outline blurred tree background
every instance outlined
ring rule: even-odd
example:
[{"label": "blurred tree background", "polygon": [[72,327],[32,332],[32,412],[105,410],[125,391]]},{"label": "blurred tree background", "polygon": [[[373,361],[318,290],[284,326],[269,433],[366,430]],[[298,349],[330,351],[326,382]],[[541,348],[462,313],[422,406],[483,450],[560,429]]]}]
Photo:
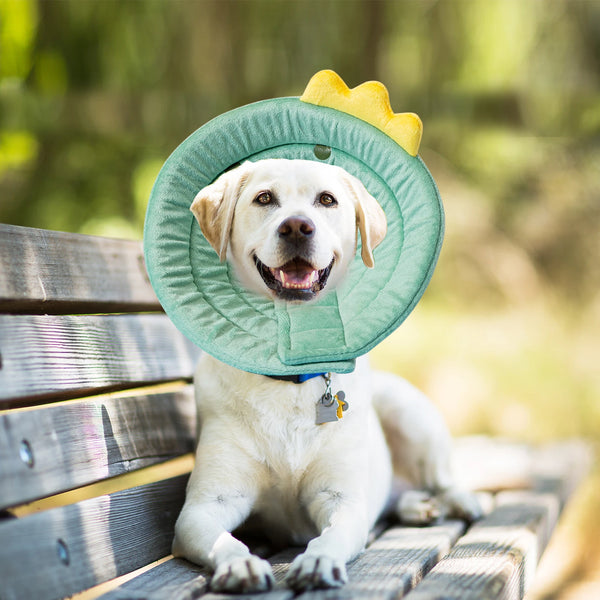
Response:
[{"label": "blurred tree background", "polygon": [[[141,238],[147,197],[162,162],[185,137],[218,113],[271,96],[300,95],[312,74],[323,68],[335,69],[351,87],[372,78],[387,84],[395,111],[416,111],[426,124],[421,154],[437,181],[447,211],[447,237],[438,268],[427,294],[409,321],[375,351],[375,362],[405,375],[434,397],[455,433],[491,433],[535,441],[577,435],[598,438],[600,417],[600,2],[592,0],[205,0],[0,0],[0,222],[112,236]],[[591,589],[600,597],[594,578],[600,567],[595,547],[600,536],[597,514],[600,476],[587,482],[563,528],[569,555],[562,553],[533,597],[578,598]]]}]

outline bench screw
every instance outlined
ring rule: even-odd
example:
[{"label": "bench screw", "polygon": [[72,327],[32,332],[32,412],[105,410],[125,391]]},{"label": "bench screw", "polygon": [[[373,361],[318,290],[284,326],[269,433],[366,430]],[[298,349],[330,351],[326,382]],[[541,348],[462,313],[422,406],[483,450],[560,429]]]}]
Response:
[{"label": "bench screw", "polygon": [[33,452],[31,446],[28,441],[24,439],[21,441],[19,453],[21,458],[22,462],[30,468],[33,468],[34,464],[34,457]]},{"label": "bench screw", "polygon": [[66,566],[70,565],[70,557],[68,547],[66,543],[61,539],[57,539],[57,552],[60,562]]}]

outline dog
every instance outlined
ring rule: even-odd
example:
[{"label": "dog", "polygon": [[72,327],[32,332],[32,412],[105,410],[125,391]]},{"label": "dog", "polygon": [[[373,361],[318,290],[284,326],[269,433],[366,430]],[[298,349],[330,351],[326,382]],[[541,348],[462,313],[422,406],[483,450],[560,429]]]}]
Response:
[{"label": "dog", "polygon": [[[285,581],[295,591],[342,586],[347,580],[346,563],[362,551],[371,528],[389,503],[394,476],[412,485],[393,506],[401,521],[423,525],[443,515],[475,520],[482,514],[474,496],[454,486],[449,467],[451,440],[443,419],[426,397],[407,382],[389,374],[372,372],[365,358],[359,358],[353,374],[331,374],[330,389],[347,391],[349,408],[339,421],[316,425],[315,404],[326,393],[327,379],[321,375],[299,384],[237,370],[204,353],[194,376],[200,429],[195,465],[188,484],[185,503],[176,523],[173,554],[212,568],[211,590],[221,592],[256,592],[270,589],[275,581],[269,563],[254,554],[231,533],[250,517],[258,518],[266,535],[277,545],[308,545],[292,563]],[[340,285],[357,251],[358,233],[362,241],[361,257],[366,266],[375,269],[373,251],[386,235],[386,214],[359,180],[338,166],[302,160],[270,159],[245,163],[225,173],[198,193],[191,206],[202,232],[221,260],[228,260],[238,281],[251,292],[285,302],[310,303]]]}]

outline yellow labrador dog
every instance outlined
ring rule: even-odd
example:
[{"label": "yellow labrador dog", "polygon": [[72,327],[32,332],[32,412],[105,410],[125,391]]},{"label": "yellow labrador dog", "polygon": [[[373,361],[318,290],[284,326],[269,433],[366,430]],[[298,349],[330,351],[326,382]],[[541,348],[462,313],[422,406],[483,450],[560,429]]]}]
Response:
[{"label": "yellow labrador dog", "polygon": [[[369,531],[388,503],[394,474],[411,483],[414,488],[402,495],[394,508],[404,522],[426,523],[444,514],[473,520],[481,514],[474,496],[454,488],[449,467],[451,439],[441,418],[427,398],[403,380],[390,375],[371,372],[362,358],[352,374],[332,376],[331,389],[351,391],[351,406],[340,421],[316,425],[315,406],[326,390],[325,377],[317,377],[300,384],[240,371],[204,354],[196,372],[196,393],[201,427],[195,466],[188,485],[186,500],[176,525],[173,553],[214,569],[211,586],[214,591],[245,592],[267,590],[273,585],[272,568],[230,533],[252,515],[260,519],[265,533],[277,544],[308,545],[292,564],[285,582],[295,590],[336,587],[348,581],[345,564],[363,550]],[[298,303],[311,301],[339,285],[354,257],[360,231],[363,262],[373,268],[373,251],[386,234],[386,215],[360,181],[338,167],[312,161],[271,159],[242,165],[226,173],[198,193],[191,207],[206,238],[223,261],[228,259],[241,283],[253,292]]]}]

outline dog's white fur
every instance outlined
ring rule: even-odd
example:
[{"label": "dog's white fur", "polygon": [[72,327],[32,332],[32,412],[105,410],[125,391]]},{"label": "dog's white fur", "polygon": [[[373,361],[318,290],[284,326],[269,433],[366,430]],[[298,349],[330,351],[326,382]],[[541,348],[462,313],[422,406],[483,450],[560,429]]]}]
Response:
[{"label": "dog's white fur", "polygon": [[[390,496],[393,473],[411,483],[415,490],[404,494],[394,508],[406,522],[427,523],[441,514],[475,519],[481,511],[472,495],[455,489],[449,470],[450,437],[442,419],[427,398],[402,379],[387,374],[371,372],[365,359],[359,359],[353,374],[332,376],[332,390],[344,390],[350,407],[339,422],[315,425],[316,403],[326,389],[322,376],[297,384],[243,372],[203,354],[195,378],[200,430],[196,461],[188,486],[185,504],[177,522],[173,553],[214,569],[211,588],[218,591],[257,591],[270,588],[274,579],[268,563],[254,555],[230,533],[252,515],[260,517],[266,535],[279,544],[308,544],[305,551],[293,561],[286,582],[295,590],[339,586],[347,580],[345,564],[363,549],[370,529],[384,509]],[[255,257],[273,269],[285,264],[297,251],[276,232],[288,218],[309,220],[314,226],[308,246],[302,250],[317,271],[335,263],[323,294],[340,283],[356,251],[358,228],[362,242],[362,256],[366,266],[373,266],[373,250],[385,234],[385,214],[361,183],[342,169],[322,163],[273,159],[243,164],[200,191],[191,207],[205,235],[222,259],[229,260],[241,282],[255,292],[274,296],[278,292],[267,288],[255,265]],[[269,190],[274,201],[265,206],[257,203],[256,197]],[[335,198],[336,205],[324,205],[318,200],[324,191]]]}]

